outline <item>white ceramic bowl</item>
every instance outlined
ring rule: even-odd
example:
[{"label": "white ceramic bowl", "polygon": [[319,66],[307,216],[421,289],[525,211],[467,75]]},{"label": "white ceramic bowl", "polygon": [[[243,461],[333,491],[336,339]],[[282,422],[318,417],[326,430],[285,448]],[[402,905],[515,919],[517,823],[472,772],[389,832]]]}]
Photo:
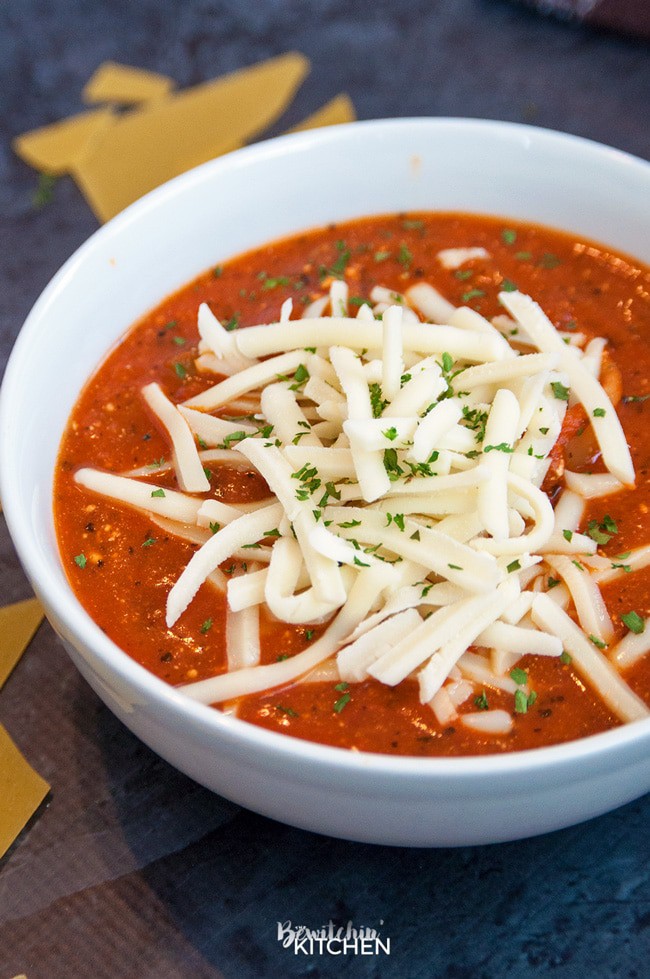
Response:
[{"label": "white ceramic bowl", "polygon": [[53,467],[62,431],[82,385],[109,347],[142,314],[202,270],[241,251],[302,228],[362,215],[421,209],[463,210],[520,218],[578,232],[650,261],[650,165],[614,150],[573,137],[517,125],[465,120],[408,119],[355,124],[271,140],[206,164],[155,191],[98,231],[65,265],[42,294],[25,323],[8,365],[0,402],[0,487],[9,528],[28,577],[77,667],[106,704],[140,738],[163,757],[202,784],[251,809],[296,826],[354,840],[403,845],[457,845],[510,840],[564,827],[620,805],[650,790],[650,720],[566,745],[502,756],[452,759],[396,758],[324,747],[266,731],[186,699],[128,658],[93,623],[70,591],[57,553],[51,509]]}]

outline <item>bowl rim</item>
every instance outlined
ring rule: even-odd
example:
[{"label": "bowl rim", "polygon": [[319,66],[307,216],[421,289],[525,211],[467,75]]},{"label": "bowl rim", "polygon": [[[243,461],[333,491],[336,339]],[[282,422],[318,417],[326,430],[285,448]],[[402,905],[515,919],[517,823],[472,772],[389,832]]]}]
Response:
[{"label": "bowl rim", "polygon": [[279,136],[251,145],[202,164],[156,188],[95,231],[64,263],[40,294],[22,326],[8,360],[0,394],[0,490],[9,531],[22,565],[38,596],[57,613],[76,643],[90,652],[93,659],[146,701],[170,712],[176,726],[188,723],[205,738],[224,738],[262,757],[270,756],[280,760],[308,761],[314,776],[333,769],[338,774],[386,776],[413,785],[418,781],[486,779],[524,772],[533,775],[551,767],[554,772],[578,762],[601,762],[631,746],[650,744],[650,718],[562,744],[497,754],[440,757],[391,755],[330,746],[271,731],[192,700],[138,664],[103,633],[82,606],[67,583],[59,582],[40,568],[28,543],[32,533],[26,507],[13,483],[9,452],[13,398],[20,385],[21,367],[31,341],[49,305],[98,246],[120,234],[163,203],[222,173],[302,149],[355,137],[354,132],[414,130],[464,130],[500,138],[521,137],[538,146],[583,154],[618,171],[637,170],[650,186],[650,164],[639,157],[584,137],[519,123],[470,118],[418,116],[367,120]]}]

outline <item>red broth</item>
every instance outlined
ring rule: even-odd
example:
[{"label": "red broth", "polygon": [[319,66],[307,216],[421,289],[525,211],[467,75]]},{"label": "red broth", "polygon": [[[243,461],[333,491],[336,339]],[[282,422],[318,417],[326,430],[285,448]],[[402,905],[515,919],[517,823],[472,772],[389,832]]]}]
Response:
[{"label": "red broth", "polygon": [[[207,583],[171,630],[164,624],[167,592],[198,546],[165,534],[143,515],[82,490],[72,479],[81,466],[120,472],[151,464],[169,454],[169,446],[144,405],[139,389],[156,379],[173,402],[183,401],[213,384],[215,376],[196,373],[198,305],[205,301],[223,323],[237,329],[278,319],[281,303],[291,296],[296,317],[306,303],[326,291],[329,275],[345,276],[352,297],[367,298],[375,283],[400,291],[419,281],[429,281],[456,305],[469,305],[489,318],[501,312],[496,296],[509,282],[538,301],[558,328],[607,337],[609,355],[622,374],[623,399],[617,408],[634,458],[637,488],[591,503],[585,520],[613,517],[619,532],[599,552],[611,557],[650,541],[650,435],[648,427],[650,384],[650,271],[637,262],[591,242],[536,226],[470,215],[425,213],[362,219],[274,242],[210,270],[164,301],[137,324],[109,354],[80,395],[62,441],[55,478],[54,509],[60,553],[72,588],[93,619],[126,653],[157,676],[177,686],[225,671],[225,600]],[[526,714],[516,714],[511,734],[487,738],[458,725],[440,728],[429,706],[419,704],[417,683],[406,681],[394,688],[370,680],[350,686],[344,699],[334,683],[299,684],[240,699],[238,716],[254,724],[309,740],[361,750],[410,755],[480,754],[523,749],[575,739],[617,726],[619,722],[569,665],[557,659],[526,657],[522,663],[538,698]],[[650,615],[650,572],[629,573],[603,590],[619,638],[626,631],[619,616],[633,609],[642,617]],[[302,651],[325,627],[291,626],[262,614],[262,663]],[[259,499],[268,492],[260,475],[215,466],[210,477],[212,497],[227,502]],[[579,425],[565,448],[571,468],[598,471],[598,457],[588,427]],[[442,248],[484,246],[492,258],[451,271],[443,269],[434,256]],[[650,705],[650,654],[625,673],[629,685]],[[513,711],[513,695],[489,691],[490,706]],[[563,481],[550,478],[546,489],[553,495]],[[155,481],[175,488],[173,472]],[[221,569],[234,574],[240,562],[227,562]],[[476,710],[472,697],[459,712]]]}]

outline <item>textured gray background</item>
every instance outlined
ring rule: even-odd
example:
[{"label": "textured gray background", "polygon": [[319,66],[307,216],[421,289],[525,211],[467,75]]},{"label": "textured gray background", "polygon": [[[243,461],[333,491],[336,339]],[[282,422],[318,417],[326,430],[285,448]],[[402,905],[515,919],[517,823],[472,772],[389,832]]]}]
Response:
[{"label": "textured gray background", "polygon": [[[73,669],[46,624],[0,696],[0,719],[54,790],[50,804],[0,867],[0,979],[25,971],[31,979],[95,976],[128,979],[279,976],[440,977],[459,979],[541,976],[646,977],[650,947],[649,797],[578,828],[519,843],[451,851],[399,850],[339,842],[280,826],[211,795],[155,758],[110,715]],[[101,60],[112,59],[165,72],[186,86],[292,48],[312,58],[312,72],[278,130],[298,120],[343,89],[352,94],[359,116],[453,115],[524,121],[590,137],[650,159],[650,68],[646,44],[545,18],[504,0],[356,0],[223,0],[2,0],[0,19],[0,351],[3,367],[21,322],[49,277],[97,225],[71,180],[60,181],[47,208],[33,209],[36,174],[11,155],[9,137],[82,109],[80,89]],[[379,928],[393,942],[391,958],[295,958],[275,940],[275,922],[288,919],[314,928],[331,918]],[[0,594],[3,603],[29,596],[4,526],[0,522]]]}]

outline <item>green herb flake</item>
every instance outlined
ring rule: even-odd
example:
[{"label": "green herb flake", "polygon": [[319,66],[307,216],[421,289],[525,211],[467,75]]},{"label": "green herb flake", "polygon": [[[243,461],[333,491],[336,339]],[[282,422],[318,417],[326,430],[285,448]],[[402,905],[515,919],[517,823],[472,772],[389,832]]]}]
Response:
[{"label": "green herb flake", "polygon": [[216,534],[220,529],[220,523],[216,522],[210,522],[209,524],[209,528],[212,533],[212,534]]},{"label": "green herb flake", "polygon": [[561,663],[564,665],[570,665],[572,662],[572,658],[569,653],[563,650],[559,658]]},{"label": "green herb flake", "polygon": [[603,408],[595,408],[593,411],[593,416],[601,418],[606,416],[606,410]]},{"label": "green herb flake", "polygon": [[487,695],[485,690],[483,690],[482,693],[474,698],[474,706],[480,711],[485,711],[489,710],[489,705]]},{"label": "green herb flake", "polygon": [[398,433],[397,429],[393,426],[381,432],[389,441],[394,441],[397,437]]},{"label": "green herb flake", "polygon": [[458,269],[454,271],[454,276],[461,281],[465,281],[472,277],[474,271],[470,269]]},{"label": "green herb flake", "polygon": [[551,386],[553,393],[554,397],[559,400],[568,401],[569,399],[569,389],[559,381],[551,382]]},{"label": "green herb flake", "polygon": [[510,280],[506,278],[504,278],[501,284],[502,290],[506,292],[513,292],[518,290],[518,286]]},{"label": "green herb flake", "polygon": [[293,708],[279,704],[273,705],[277,711],[289,717],[294,718],[300,717],[299,715]]},{"label": "green herb flake", "polygon": [[589,637],[590,641],[600,650],[607,648],[607,643],[595,636],[592,633]]},{"label": "green herb flake", "polygon": [[362,521],[358,520],[353,520],[345,522],[339,523],[338,526],[345,529],[352,528],[360,525]]},{"label": "green herb flake", "polygon": [[200,628],[200,632],[205,635],[212,628],[213,622],[213,618],[207,618],[202,624]]},{"label": "green herb flake", "polygon": [[305,639],[310,642],[314,635],[314,630],[308,629],[306,630],[305,631]]},{"label": "green herb flake", "polygon": [[235,313],[224,325],[224,329],[229,332],[237,329],[239,325],[239,313]]},{"label": "green herb flake", "polygon": [[479,298],[485,296],[485,291],[481,289],[475,288],[462,294],[461,299],[462,303],[466,303],[470,301],[475,298]]},{"label": "green herb flake", "polygon": [[462,571],[463,570],[462,566],[460,566],[450,563],[448,563],[448,568],[452,569],[453,570],[458,570]]},{"label": "green herb flake", "polygon": [[344,692],[340,698],[334,703],[333,708],[334,712],[339,713],[342,711],[349,702],[351,698],[350,692]]},{"label": "green herb flake", "polygon": [[177,376],[182,380],[186,378],[188,372],[186,367],[180,362],[176,362],[174,365],[174,370]]},{"label": "green herb flake", "polygon": [[81,569],[85,568],[87,563],[87,559],[83,553],[82,553],[75,556],[74,559],[75,564]]},{"label": "green herb flake", "polygon": [[520,261],[529,261],[532,257],[532,253],[529,251],[519,251],[515,253],[515,258]]},{"label": "green herb flake", "polygon": [[513,448],[506,443],[504,442],[494,445],[488,445],[483,448],[483,453],[488,453],[491,451],[498,451],[509,454],[514,452]]},{"label": "green herb flake", "polygon": [[572,531],[567,529],[563,529],[562,534],[564,538],[567,542],[571,542],[573,536],[573,532]]},{"label": "green herb flake", "polygon": [[353,561],[354,565],[362,567],[370,567],[370,563],[362,562],[355,554]]},{"label": "green herb flake", "polygon": [[521,565],[519,560],[514,560],[507,565],[507,572],[510,573],[517,571],[521,569]]},{"label": "green herb flake", "polygon": [[621,615],[621,619],[625,626],[633,633],[638,635],[644,632],[645,626],[645,619],[638,615],[637,611],[631,611]]},{"label": "green herb flake", "polygon": [[149,547],[156,543],[156,539],[152,537],[148,537],[142,544],[141,546],[144,547]]},{"label": "green herb flake", "polygon": [[514,709],[517,714],[523,714],[527,713],[529,704],[527,694],[520,688],[516,690],[514,697]]},{"label": "green herb flake", "polygon": [[633,403],[640,403],[644,402],[650,398],[650,394],[641,396],[637,395],[627,395],[623,396],[622,401],[624,404]]},{"label": "green herb flake", "polygon": [[413,255],[405,244],[401,244],[398,252],[397,259],[400,264],[406,269],[410,268],[413,260]]},{"label": "green herb flake", "polygon": [[541,258],[538,264],[542,269],[550,270],[555,268],[562,264],[560,259],[555,255],[551,253],[544,253]]},{"label": "green herb flake", "polygon": [[517,232],[512,229],[503,229],[501,233],[501,237],[503,242],[508,245],[514,244],[517,239]]},{"label": "green herb flake", "polygon": [[514,682],[518,685],[523,686],[527,684],[528,680],[528,675],[526,671],[520,668],[516,667],[511,670],[509,675]]},{"label": "green herb flake", "polygon": [[559,579],[550,576],[547,580],[547,589],[550,590],[557,586],[561,583]]},{"label": "green herb flake", "polygon": [[218,265],[213,268],[213,269],[212,273],[214,278],[220,278],[223,272],[223,267],[219,265]]},{"label": "green herb flake", "polygon": [[369,386],[369,391],[373,416],[375,419],[381,416],[384,409],[389,402],[383,398],[381,386],[378,382],[372,382]]},{"label": "green herb flake", "polygon": [[385,261],[390,258],[391,252],[389,251],[381,250],[374,253],[374,262],[379,263]]},{"label": "green herb flake", "polygon": [[151,497],[154,498],[165,498],[166,495],[164,490],[161,488],[159,488],[151,492]]}]

